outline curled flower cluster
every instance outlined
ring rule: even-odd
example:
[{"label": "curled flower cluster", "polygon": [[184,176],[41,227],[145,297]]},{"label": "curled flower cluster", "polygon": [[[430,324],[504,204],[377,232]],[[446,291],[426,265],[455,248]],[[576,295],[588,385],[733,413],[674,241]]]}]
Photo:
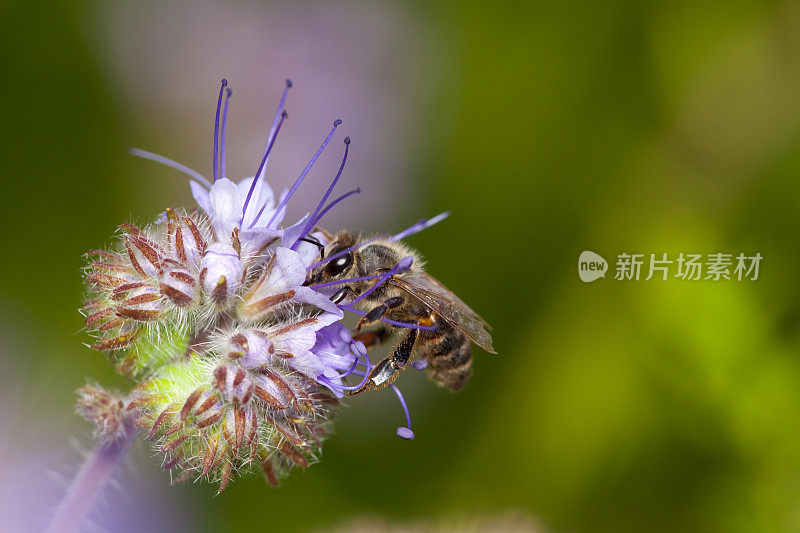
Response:
[{"label": "curled flower cluster", "polygon": [[370,368],[363,343],[354,341],[340,322],[344,313],[327,296],[304,285],[307,270],[319,257],[318,245],[326,242],[324,234],[314,229],[329,209],[357,190],[326,203],[345,166],[349,138],[340,170],[316,210],[289,227],[281,227],[288,202],[342,122],[337,121],[291,189],[276,199],[264,178],[269,155],[286,116],[284,92],[269,133],[267,145],[256,175],[236,183],[225,177],[225,127],[230,92],[224,79],[218,97],[214,136],[213,181],[164,157],[137,150],[135,154],[168,164],[192,176],[191,189],[200,209],[192,212],[169,208],[154,222],[143,227],[122,224],[115,247],[90,252],[85,274],[88,295],[84,308],[87,329],[95,338],[92,348],[107,353],[120,373],[137,381],[130,395],[118,401],[98,388],[82,388],[80,413],[96,423],[102,437],[113,440],[119,431],[122,412],[143,429],[163,458],[164,467],[175,472],[178,479],[209,477],[219,482],[222,491],[235,471],[259,468],[273,485],[295,465],[305,467],[317,458],[339,401],[345,392],[344,377]]}]

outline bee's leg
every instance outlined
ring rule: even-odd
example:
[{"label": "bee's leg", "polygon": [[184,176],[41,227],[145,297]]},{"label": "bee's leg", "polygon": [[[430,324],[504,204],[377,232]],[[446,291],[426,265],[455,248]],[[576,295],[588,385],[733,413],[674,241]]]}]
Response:
[{"label": "bee's leg", "polygon": [[353,336],[353,340],[363,342],[366,348],[369,349],[377,344],[381,344],[387,340],[392,334],[392,328],[391,328],[385,324],[381,323],[374,329],[361,332]]},{"label": "bee's leg", "polygon": [[418,329],[410,329],[406,335],[394,349],[392,355],[384,359],[375,365],[369,373],[368,378],[360,388],[350,392],[350,395],[356,395],[371,389],[379,389],[393,382],[396,378],[400,371],[404,369],[410,359],[412,352],[418,333]]},{"label": "bee's leg", "polygon": [[399,306],[405,301],[403,297],[393,297],[387,299],[381,304],[373,308],[364,316],[360,319],[355,329],[355,334],[358,334],[362,327],[370,324],[381,319],[386,312]]}]

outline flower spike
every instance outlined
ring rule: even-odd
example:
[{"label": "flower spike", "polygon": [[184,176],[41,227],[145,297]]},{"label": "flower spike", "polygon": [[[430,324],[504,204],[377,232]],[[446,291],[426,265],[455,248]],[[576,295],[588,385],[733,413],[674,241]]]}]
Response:
[{"label": "flower spike", "polygon": [[[339,168],[313,211],[291,224],[284,223],[287,205],[343,122],[337,119],[292,186],[277,198],[264,176],[278,135],[288,116],[284,106],[292,82],[288,79],[274,116],[256,175],[237,182],[226,176],[227,122],[232,91],[222,78],[215,113],[211,179],[175,161],[143,150],[131,149],[131,154],[167,165],[189,176],[191,191],[200,209],[188,210],[165,207],[157,218],[143,227],[121,224],[115,247],[90,252],[84,272],[87,296],[83,309],[87,332],[95,338],[91,348],[105,353],[120,373],[133,381],[131,389],[117,396],[94,386],[81,389],[81,413],[95,425],[105,451],[118,442],[112,458],[117,462],[137,434],[146,438],[161,457],[161,464],[174,480],[209,478],[223,490],[240,473],[257,468],[274,486],[296,466],[304,468],[317,460],[342,398],[349,393],[361,393],[387,359],[373,366],[367,350],[382,338],[366,332],[353,336],[343,324],[344,311],[377,317],[369,304],[392,277],[419,270],[413,251],[395,245],[404,251],[380,270],[340,272],[342,279],[326,278],[312,286],[309,272],[375,241],[388,245],[446,218],[447,213],[418,222],[400,233],[375,235],[316,262],[328,243],[313,231],[330,210],[361,189],[333,195],[349,158],[350,137],[346,138]],[[442,327],[432,318],[408,314],[409,323],[380,316],[376,319],[395,327],[429,331]],[[406,416],[407,425],[396,428],[398,437],[414,439],[408,405],[399,389],[391,383]],[[407,330],[402,368],[409,362],[416,339],[431,340],[434,336]],[[88,510],[94,494],[81,490],[88,498],[65,498],[67,513],[81,505]],[[79,476],[77,484],[90,488],[96,480]],[[116,463],[108,460],[104,478],[110,476]],[[403,318],[396,304],[387,316]],[[298,246],[302,240],[317,246]],[[423,362],[428,356],[417,350]]]}]

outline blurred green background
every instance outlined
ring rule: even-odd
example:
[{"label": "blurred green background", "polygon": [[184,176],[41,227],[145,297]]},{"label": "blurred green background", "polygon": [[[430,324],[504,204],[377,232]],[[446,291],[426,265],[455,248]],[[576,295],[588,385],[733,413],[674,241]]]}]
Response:
[{"label": "blurred green background", "polygon": [[[403,416],[390,390],[348,401],[320,463],[293,475],[277,490],[256,476],[237,480],[219,497],[211,484],[168,486],[169,478],[143,445],[118,477],[123,489],[141,485],[149,500],[128,492],[125,506],[139,514],[163,513],[162,530],[234,531],[326,529],[369,515],[391,524],[522,513],[553,531],[800,531],[800,47],[800,4],[793,2],[567,2],[551,3],[484,2],[383,4],[381,25],[404,30],[390,55],[414,54],[400,70],[376,60],[356,90],[364,103],[401,77],[408,86],[398,115],[417,114],[404,131],[402,201],[384,198],[381,211],[362,203],[352,220],[370,230],[399,229],[419,218],[449,208],[452,218],[408,241],[426,256],[431,271],[492,323],[498,357],[476,352],[473,378],[467,390],[452,396],[409,371],[399,380],[411,408],[416,439],[408,443],[394,436]],[[177,44],[143,53],[106,42],[127,20],[124,3],[0,2],[0,63],[4,77],[1,138],[3,259],[0,265],[0,365],[2,446],[7,462],[36,465],[30,455],[54,447],[77,464],[81,455],[68,444],[72,435],[89,447],[89,427],[73,414],[74,390],[89,379],[124,388],[103,356],[81,345],[82,253],[108,242],[118,223],[148,220],[169,205],[191,205],[186,183],[166,169],[131,159],[124,150],[133,144],[171,156],[207,173],[214,101],[220,76],[238,80],[226,63],[237,53],[284,58],[283,69],[317,51],[335,54],[339,45],[297,20],[327,24],[330,5],[297,3],[289,31],[308,42],[308,53],[277,45],[247,50],[232,19],[214,19],[208,5],[166,9],[155,1],[128,28],[130,42],[147,41],[151,23]],[[764,256],[758,281],[600,281],[584,285],[576,275],[577,256],[589,248],[613,263],[618,253],[760,253]],[[125,69],[189,61],[204,86],[172,85],[199,96],[201,108],[176,98],[163,113],[147,101],[158,98],[160,78],[141,81],[152,93],[133,98]],[[286,75],[315,95],[354,85],[333,71],[318,86],[292,72],[266,71],[263,85],[251,84],[238,92],[271,114]],[[179,42],[187,33],[200,40],[229,38],[239,47],[207,61]],[[34,467],[0,473],[3,495],[51,481]],[[169,136],[191,108],[198,137]],[[347,131],[357,141],[394,126],[389,121]],[[301,124],[326,128],[338,108]],[[345,20],[363,6],[351,2],[334,6]],[[347,27],[348,45],[361,50],[358,28]],[[299,170],[316,140],[309,140],[293,164]],[[217,7],[247,14],[255,3]],[[207,19],[189,16],[197,10],[210,11]],[[381,195],[380,173],[370,185]],[[258,148],[241,166],[255,163]],[[288,108],[303,108],[300,96]]]}]

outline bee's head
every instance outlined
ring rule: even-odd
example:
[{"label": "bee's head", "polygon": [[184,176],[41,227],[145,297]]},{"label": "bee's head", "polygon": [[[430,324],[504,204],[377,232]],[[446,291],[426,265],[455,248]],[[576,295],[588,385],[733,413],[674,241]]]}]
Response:
[{"label": "bee's head", "polygon": [[305,285],[311,285],[353,277],[356,266],[355,256],[358,252],[353,248],[357,243],[357,239],[348,232],[343,230],[336,235],[325,247],[324,253],[324,257],[321,264],[312,270],[308,279]]}]

